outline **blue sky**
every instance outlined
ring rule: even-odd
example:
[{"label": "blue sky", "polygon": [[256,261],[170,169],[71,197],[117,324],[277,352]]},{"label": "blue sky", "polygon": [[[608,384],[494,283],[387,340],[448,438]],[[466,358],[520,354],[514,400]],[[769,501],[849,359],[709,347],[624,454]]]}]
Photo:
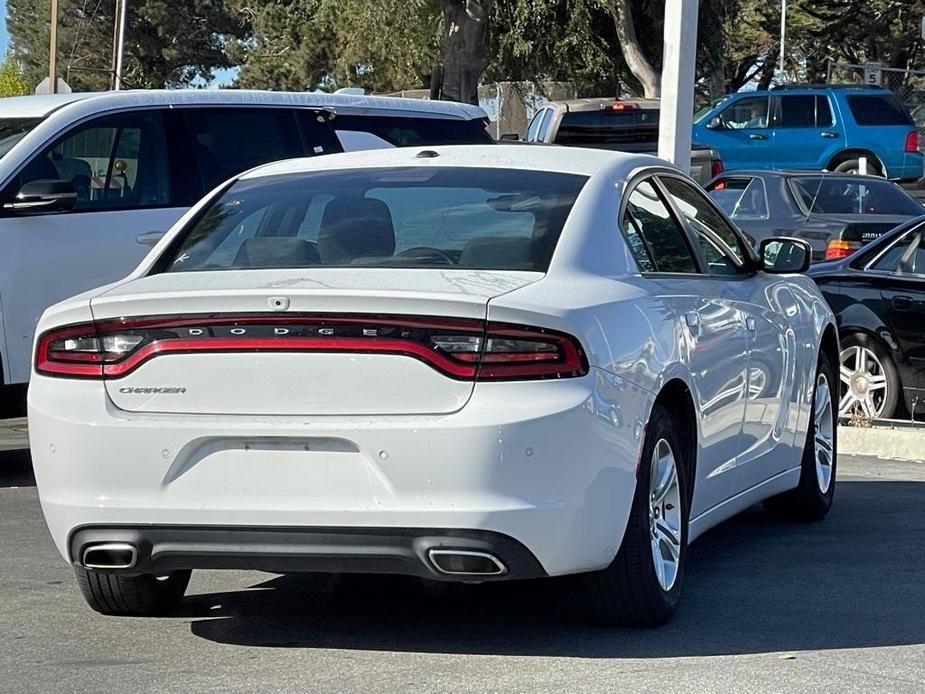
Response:
[{"label": "blue sky", "polygon": [[5,0],[0,0],[0,59],[5,56],[7,50],[8,38],[8,34],[6,28],[6,4]]},{"label": "blue sky", "polygon": [[[6,27],[6,0],[0,0],[0,61],[6,54],[8,45],[9,37]],[[213,87],[230,84],[233,80],[237,72],[237,69],[223,70],[217,71],[214,79],[210,86]]]}]

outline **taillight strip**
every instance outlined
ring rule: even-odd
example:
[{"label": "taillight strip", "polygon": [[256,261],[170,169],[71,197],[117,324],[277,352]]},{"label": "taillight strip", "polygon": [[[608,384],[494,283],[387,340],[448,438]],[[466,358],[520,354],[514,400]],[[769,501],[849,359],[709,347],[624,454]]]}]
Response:
[{"label": "taillight strip", "polygon": [[[368,353],[400,355],[418,359],[451,378],[463,380],[484,379],[498,380],[580,376],[588,372],[588,363],[579,344],[572,336],[546,329],[466,319],[367,315],[279,314],[209,315],[134,317],[63,326],[46,332],[39,338],[35,363],[37,372],[48,375],[81,378],[121,378],[159,355],[194,353],[291,352]],[[160,332],[188,328],[219,328],[231,331],[240,326],[284,327],[294,325],[317,329],[341,326],[363,329],[363,335],[317,336],[217,335],[207,334],[191,337]],[[480,352],[459,352],[445,351],[427,340],[427,336],[444,332],[483,339]],[[121,353],[103,351],[104,338],[124,332],[141,333],[152,331],[134,350]],[[491,339],[540,342],[555,345],[556,351],[487,351]],[[70,338],[96,338],[98,351],[69,351],[60,344]],[[414,336],[395,336],[365,335],[365,328],[404,328],[419,332]]]},{"label": "taillight strip", "polygon": [[377,338],[361,339],[325,338],[262,338],[240,339],[207,338],[195,340],[167,340],[150,343],[120,362],[103,366],[104,376],[116,378],[126,375],[147,361],[159,355],[188,353],[281,352],[375,353],[407,356],[419,359],[456,378],[469,379],[475,377],[476,367],[456,364],[435,350],[429,350],[424,346],[409,340]]}]

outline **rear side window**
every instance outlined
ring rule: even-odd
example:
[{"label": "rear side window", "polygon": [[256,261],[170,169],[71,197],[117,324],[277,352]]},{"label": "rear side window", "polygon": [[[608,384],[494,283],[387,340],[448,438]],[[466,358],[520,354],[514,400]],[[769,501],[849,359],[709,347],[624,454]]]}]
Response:
[{"label": "rear side window", "polygon": [[696,239],[712,273],[724,275],[741,274],[749,271],[741,241],[728,223],[708,202],[696,189],[679,179],[670,177],[660,178],[675,206],[686,222],[688,227]]},{"label": "rear side window", "polygon": [[734,219],[747,219],[752,220],[769,218],[768,204],[764,180],[754,177],[731,177],[718,180],[708,192],[710,196],[724,212]]},{"label": "rear side window", "polygon": [[881,95],[849,95],[845,98],[857,124],[861,126],[913,126],[914,122],[901,103],[894,94],[885,94]]},{"label": "rear side window", "polygon": [[331,121],[331,125],[337,133],[344,131],[368,133],[395,147],[432,145],[477,144],[491,143],[492,139],[485,128],[485,123],[480,120],[455,120],[442,118],[360,116],[356,115],[338,115]]},{"label": "rear side window", "polygon": [[887,214],[919,216],[923,213],[923,207],[897,185],[889,181],[866,178],[858,178],[842,176],[801,176],[789,178],[789,187],[805,212],[816,214]]},{"label": "rear side window", "polygon": [[557,144],[579,145],[583,143],[606,144],[620,144],[649,143],[657,141],[658,133],[659,111],[655,109],[634,109],[616,110],[611,107],[594,111],[569,112],[563,115],[556,138]]},{"label": "rear side window", "polygon": [[257,108],[217,108],[203,109],[197,108],[183,111],[192,136],[194,150],[205,191],[236,175],[261,164],[277,160],[303,156],[304,151],[292,110],[283,109]]},{"label": "rear side window", "polygon": [[681,226],[671,213],[666,203],[649,181],[643,181],[635,187],[629,197],[621,222],[621,228],[639,267],[642,272],[697,273],[697,267]]},{"label": "rear side window", "polygon": [[402,167],[398,168],[311,172],[241,180],[231,187],[182,233],[174,247],[158,263],[168,271],[321,267],[452,268],[545,271],[574,202],[587,177],[542,171],[441,167]]},{"label": "rear side window", "polygon": [[810,94],[806,95],[786,95],[779,98],[779,112],[775,127],[782,128],[800,127],[804,128],[823,127],[830,127],[833,123],[831,110],[827,96],[823,95]]}]

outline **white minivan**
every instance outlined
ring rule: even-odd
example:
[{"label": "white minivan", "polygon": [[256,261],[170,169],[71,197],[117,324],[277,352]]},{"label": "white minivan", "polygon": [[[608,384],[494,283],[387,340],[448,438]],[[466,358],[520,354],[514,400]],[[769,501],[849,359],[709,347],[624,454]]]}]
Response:
[{"label": "white minivan", "polygon": [[29,378],[34,329],[44,309],[59,300],[126,276],[168,228],[197,200],[218,184],[243,171],[268,161],[352,150],[401,146],[491,143],[485,127],[488,118],[480,108],[456,103],[340,94],[186,90],[158,90],[28,96],[0,99],[0,358],[3,384],[25,383]]}]

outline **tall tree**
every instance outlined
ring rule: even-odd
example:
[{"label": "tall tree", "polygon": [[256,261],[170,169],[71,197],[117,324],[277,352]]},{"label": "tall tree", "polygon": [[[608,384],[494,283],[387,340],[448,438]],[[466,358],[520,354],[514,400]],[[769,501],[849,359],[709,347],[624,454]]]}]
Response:
[{"label": "tall tree", "polygon": [[[224,0],[185,0],[181,3],[165,0],[130,0],[127,6],[124,79],[127,85],[147,87],[184,86],[200,81],[210,81],[214,70],[233,66],[225,48],[244,36],[247,27],[240,16]],[[78,90],[106,89],[111,79],[115,0],[59,0],[58,55],[59,74]],[[33,86],[48,73],[50,0],[7,0],[7,22],[12,52],[22,63],[26,78]]]},{"label": "tall tree", "polygon": [[22,70],[18,62],[12,55],[8,55],[0,66],[0,97],[16,96],[30,94],[32,90],[29,84],[25,79],[22,73]]}]

